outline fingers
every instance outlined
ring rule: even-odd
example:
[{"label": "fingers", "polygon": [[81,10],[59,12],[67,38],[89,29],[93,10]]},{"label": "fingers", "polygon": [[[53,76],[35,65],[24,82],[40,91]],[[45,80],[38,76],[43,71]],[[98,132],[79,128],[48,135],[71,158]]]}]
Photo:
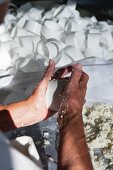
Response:
[{"label": "fingers", "polygon": [[82,75],[80,81],[80,87],[86,87],[89,79],[89,76],[84,72],[82,72]]},{"label": "fingers", "polygon": [[72,66],[68,66],[70,67],[63,68],[59,70],[53,75],[52,79],[61,79],[65,77],[66,75],[72,71]]},{"label": "fingers", "polygon": [[82,92],[83,97],[85,97],[87,89],[87,85],[89,78],[89,76],[84,72],[83,72],[80,80],[80,84],[79,85]]},{"label": "fingers", "polygon": [[53,60],[49,60],[49,64],[45,73],[42,79],[42,83],[43,83],[47,84],[45,85],[48,86],[48,84],[52,77],[55,71],[55,64]]},{"label": "fingers", "polygon": [[71,77],[70,82],[72,85],[78,84],[81,78],[82,74],[82,65],[80,64],[75,64],[77,65],[73,65],[72,68],[72,73]]}]

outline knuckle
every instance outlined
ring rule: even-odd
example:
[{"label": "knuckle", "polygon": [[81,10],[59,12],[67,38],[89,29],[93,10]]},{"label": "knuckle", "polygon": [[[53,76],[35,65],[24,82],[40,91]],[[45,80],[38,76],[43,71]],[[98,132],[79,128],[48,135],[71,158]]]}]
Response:
[{"label": "knuckle", "polygon": [[78,69],[75,64],[74,66],[73,64],[72,68],[72,72],[76,72],[77,75],[77,73],[80,74],[82,73],[82,70]]},{"label": "knuckle", "polygon": [[89,79],[89,75],[85,73],[86,80],[88,81]]},{"label": "knuckle", "polygon": [[83,90],[86,90],[87,88],[87,84],[83,83],[82,86],[81,86]]},{"label": "knuckle", "polygon": [[77,74],[75,75],[81,76],[82,72],[82,70],[76,69],[75,73]]}]

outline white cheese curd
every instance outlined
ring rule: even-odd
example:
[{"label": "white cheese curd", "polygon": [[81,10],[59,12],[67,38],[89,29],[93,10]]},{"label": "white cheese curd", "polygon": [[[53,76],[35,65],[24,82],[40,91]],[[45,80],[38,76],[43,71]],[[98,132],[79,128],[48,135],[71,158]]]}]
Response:
[{"label": "white cheese curd", "polygon": [[113,108],[111,105],[105,104],[94,104],[90,106],[85,106],[83,110],[83,116],[85,132],[89,148],[93,164],[94,168],[94,170],[106,170],[104,169],[112,170],[113,166]]}]

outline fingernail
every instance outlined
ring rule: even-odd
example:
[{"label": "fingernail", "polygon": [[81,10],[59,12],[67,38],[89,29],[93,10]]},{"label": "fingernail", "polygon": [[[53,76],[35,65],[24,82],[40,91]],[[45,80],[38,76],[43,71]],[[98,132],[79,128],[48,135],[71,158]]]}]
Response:
[{"label": "fingernail", "polygon": [[82,65],[81,64],[77,64],[76,67],[81,70],[82,69]]},{"label": "fingernail", "polygon": [[52,65],[54,62],[51,58],[49,61],[49,65]]}]

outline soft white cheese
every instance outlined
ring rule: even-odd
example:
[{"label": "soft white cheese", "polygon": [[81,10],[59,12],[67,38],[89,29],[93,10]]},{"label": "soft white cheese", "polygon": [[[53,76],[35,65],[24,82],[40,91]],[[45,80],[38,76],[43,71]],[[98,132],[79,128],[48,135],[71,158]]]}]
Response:
[{"label": "soft white cheese", "polygon": [[93,105],[89,107],[87,106],[84,107],[83,112],[83,116],[85,132],[89,148],[93,164],[94,168],[94,170],[106,170],[107,167],[109,169],[107,170],[112,170],[113,168],[113,108],[111,105],[105,104],[93,104]]}]

